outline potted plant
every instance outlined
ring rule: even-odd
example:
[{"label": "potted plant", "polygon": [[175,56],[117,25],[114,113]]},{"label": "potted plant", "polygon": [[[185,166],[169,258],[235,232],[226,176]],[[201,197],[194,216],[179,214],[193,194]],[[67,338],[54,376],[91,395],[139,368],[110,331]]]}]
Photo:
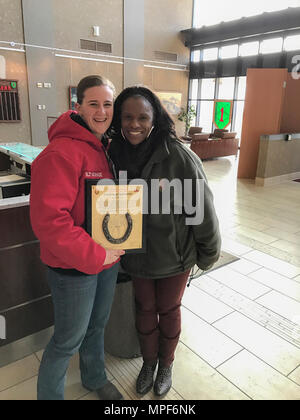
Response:
[{"label": "potted plant", "polygon": [[196,117],[196,110],[193,104],[192,106],[188,106],[187,109],[181,108],[181,110],[179,114],[178,115],[178,120],[183,121],[185,124],[185,136],[187,136],[191,125],[191,121]]}]

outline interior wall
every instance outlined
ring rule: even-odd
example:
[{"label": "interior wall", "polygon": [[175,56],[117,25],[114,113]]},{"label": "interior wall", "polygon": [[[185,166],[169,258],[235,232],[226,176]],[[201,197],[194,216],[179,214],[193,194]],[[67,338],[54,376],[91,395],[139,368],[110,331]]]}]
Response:
[{"label": "interior wall", "polygon": [[56,57],[57,83],[57,92],[58,116],[69,109],[69,86],[76,86],[81,79],[87,75],[92,74],[99,74],[109,79],[115,86],[117,94],[121,92],[123,86],[122,82],[123,78],[123,65],[111,63],[101,62],[85,61],[76,59]]},{"label": "interior wall", "polygon": [[[6,78],[18,81],[19,96],[22,122],[10,123],[0,123],[0,142],[18,142],[31,143],[31,129],[29,107],[27,74],[25,53],[19,52],[11,52],[7,50],[0,50],[0,54],[5,58],[5,70]],[[21,0],[1,0],[0,27],[0,46],[5,48],[9,46],[4,42],[24,43],[23,21],[22,14],[22,7]]]},{"label": "interior wall", "polygon": [[[145,0],[145,36],[144,47],[146,60],[155,61],[155,63],[146,63],[155,66],[159,66],[159,61],[155,56],[155,51],[177,54],[177,63],[189,65],[189,48],[185,47],[180,36],[180,31],[192,27],[193,0],[180,0],[180,2],[174,2],[174,0]],[[144,84],[156,92],[168,92],[181,93],[181,104],[184,108],[187,103],[188,93],[189,71],[164,70],[151,67],[144,67]],[[171,115],[175,123],[176,129],[178,135],[184,135],[184,123],[177,120],[177,115]]]},{"label": "interior wall", "polygon": [[9,41],[19,42],[23,43],[24,39],[23,31],[22,8],[21,0],[1,0],[0,26],[0,41]]},{"label": "interior wall", "polygon": [[54,26],[53,5],[52,0],[45,0],[41,3],[40,0],[24,0],[22,4],[24,34],[28,80],[30,114],[32,138],[31,144],[35,146],[46,146],[48,143],[47,128],[48,130],[47,118],[51,115],[57,115],[57,94],[55,56],[53,49],[55,47],[54,38]]},{"label": "interior wall", "polygon": [[[103,0],[99,2],[95,0],[51,0],[53,17],[53,31],[54,47],[74,52],[60,51],[60,53],[71,54],[75,56],[85,51],[80,49],[80,39],[94,40],[112,44],[112,60],[116,60],[113,56],[124,57],[124,6],[123,2],[132,0]],[[154,51],[163,51],[178,54],[178,64],[189,64],[189,49],[184,46],[179,34],[181,29],[190,28],[192,23],[192,12],[193,0],[182,0],[178,3],[171,0],[144,0],[144,22],[145,60],[156,60],[154,56]],[[47,120],[52,121],[62,113],[69,109],[69,86],[76,86],[80,79],[88,74],[100,73],[111,80],[114,84],[118,94],[124,87],[124,64],[80,60],[75,58],[55,57],[55,63],[56,81],[53,89],[40,89],[44,96],[43,105],[47,100],[47,96],[51,92],[55,93],[55,113],[51,107],[46,115]],[[28,85],[28,79],[25,53],[0,50],[0,54],[4,56],[6,63],[6,77],[19,80],[19,87],[22,121],[18,123],[0,123],[0,142],[23,142],[32,144],[31,122],[30,115]],[[182,96],[182,107],[187,103],[188,83],[188,72],[157,69],[143,67],[140,76],[140,81],[156,91],[179,92]],[[1,0],[0,29],[0,41],[11,41],[24,44],[24,37],[22,7],[22,0]],[[173,116],[179,136],[183,134],[184,129],[182,123],[177,121],[177,117]],[[94,37],[92,29],[96,25],[100,27],[100,37]],[[39,65],[37,78],[43,76],[43,68]]]},{"label": "interior wall", "polygon": [[249,178],[254,179],[256,175],[259,151],[260,136],[264,134],[275,134],[280,132],[280,128],[282,115],[282,109],[285,90],[283,86],[287,78],[287,69],[248,69],[247,74],[247,79],[245,101],[241,138],[239,163],[238,172],[238,178]]},{"label": "interior wall", "polygon": [[[105,55],[123,57],[123,0],[115,0],[112,2],[109,0],[101,0],[101,5],[93,0],[63,0],[54,0],[54,13],[55,43],[57,48],[74,51],[75,53],[71,55],[77,56],[80,51],[80,39],[90,40],[100,42],[112,44],[112,53],[97,53]],[[90,74],[99,74],[111,80],[115,87],[118,94],[123,88],[123,65],[105,62],[90,61],[73,58],[56,57],[57,83],[57,100],[58,116],[69,109],[69,86],[76,86],[81,79]],[[100,36],[94,36],[93,31],[93,26],[99,26],[100,30]],[[88,58],[94,56],[87,54],[81,56]],[[61,50],[60,54],[71,54]],[[88,53],[88,50],[81,50],[82,51]],[[112,60],[120,61],[113,58]]]},{"label": "interior wall", "polygon": [[[123,56],[123,0],[103,0],[99,1],[95,0],[53,0],[54,12],[55,41],[57,48],[73,50],[80,50],[80,39],[92,40],[112,44],[112,55],[117,56]],[[93,26],[100,26],[100,36],[93,35]]]},{"label": "interior wall", "polygon": [[2,55],[0,55],[0,79],[5,79],[6,77],[6,61],[4,56]]},{"label": "interior wall", "polygon": [[300,105],[299,101],[300,95],[300,79],[293,79],[291,73],[288,73],[284,99],[280,133],[300,133]]},{"label": "interior wall", "polygon": [[290,141],[287,141],[282,138],[277,140],[270,139],[270,136],[263,136],[260,142],[260,148],[258,164],[256,177],[263,179],[281,176],[300,172],[300,138],[294,138]]},{"label": "interior wall", "polygon": [[31,130],[30,115],[28,95],[28,84],[26,62],[25,54],[20,52],[16,52],[2,51],[1,54],[5,57],[6,63],[6,78],[9,79],[18,81],[18,86],[21,115],[21,122],[8,122],[0,123],[0,142],[21,142],[31,144]]},{"label": "interior wall", "polygon": [[145,58],[148,60],[155,60],[154,51],[160,51],[172,53],[176,53],[178,56],[178,63],[185,64],[189,64],[189,48],[185,47],[181,39],[180,34],[180,30],[191,28],[192,24],[193,0],[182,0],[178,1],[170,0],[145,0]]},{"label": "interior wall", "polygon": [[143,79],[144,65],[143,61],[144,57],[144,0],[125,0],[124,3],[124,64],[123,72],[124,76],[124,88],[143,83]]},{"label": "interior wall", "polygon": [[[181,105],[184,107],[187,102],[188,90],[188,84],[189,80],[188,76],[189,72],[167,70],[151,68],[144,68],[144,84],[152,90],[157,93],[162,92],[170,92],[181,93],[182,97],[181,101]],[[175,124],[176,131],[178,136],[183,136],[185,130],[184,123],[180,122],[177,118],[177,114],[170,114]]]}]

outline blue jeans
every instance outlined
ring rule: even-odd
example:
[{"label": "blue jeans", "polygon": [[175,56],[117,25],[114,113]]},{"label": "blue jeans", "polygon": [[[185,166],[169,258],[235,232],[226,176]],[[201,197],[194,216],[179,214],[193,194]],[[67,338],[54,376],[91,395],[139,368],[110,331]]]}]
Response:
[{"label": "blue jeans", "polygon": [[104,361],[104,329],[109,317],[118,273],[119,263],[101,272],[97,275],[72,275],[60,274],[50,269],[48,275],[48,279],[51,290],[54,307],[55,324],[54,329],[54,334],[46,348],[41,362],[38,379],[38,400],[63,400],[66,374],[70,359],[79,350],[81,378],[83,386],[90,390],[96,390],[107,383]]}]

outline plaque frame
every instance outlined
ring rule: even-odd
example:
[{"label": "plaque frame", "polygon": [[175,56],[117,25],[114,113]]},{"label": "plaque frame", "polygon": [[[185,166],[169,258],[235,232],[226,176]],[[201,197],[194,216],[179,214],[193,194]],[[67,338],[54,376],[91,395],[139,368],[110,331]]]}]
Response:
[{"label": "plaque frame", "polygon": [[[104,179],[98,178],[94,178],[92,179],[86,179],[85,182],[85,229],[89,235],[93,238],[93,207],[92,196],[93,186],[97,185],[100,180],[102,185],[106,185]],[[124,249],[126,254],[137,253],[146,253],[146,221],[144,211],[144,199],[141,208],[142,211],[140,216],[141,218],[140,228],[141,232],[141,247],[125,249],[122,247],[122,243],[115,245],[111,246],[108,244],[102,244],[98,242],[100,245],[108,249]],[[120,185],[119,180],[112,179],[114,180],[108,179],[107,186],[112,186],[111,181],[113,181],[116,186],[123,186],[129,185],[129,179],[127,184],[121,183]],[[134,185],[143,187],[143,183],[134,181]],[[125,221],[127,218],[127,213],[123,214]],[[103,213],[103,219],[106,217]],[[143,195],[145,192],[143,190]],[[102,231],[102,232],[104,236],[104,232]]]}]

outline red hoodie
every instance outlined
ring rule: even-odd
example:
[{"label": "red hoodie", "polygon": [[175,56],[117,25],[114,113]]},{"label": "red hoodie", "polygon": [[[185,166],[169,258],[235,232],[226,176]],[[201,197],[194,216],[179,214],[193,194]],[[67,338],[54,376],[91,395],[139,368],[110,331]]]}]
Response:
[{"label": "red hoodie", "polygon": [[[103,265],[106,255],[105,249],[94,241],[84,229],[85,215],[85,178],[112,178],[102,143],[96,136],[70,118],[72,111],[62,114],[50,128],[48,134],[50,143],[32,163],[31,174],[30,213],[32,227],[35,234],[40,241],[41,259],[47,266],[69,269],[75,269],[87,274],[96,274],[103,270]],[[112,265],[105,265],[106,270]]]}]

